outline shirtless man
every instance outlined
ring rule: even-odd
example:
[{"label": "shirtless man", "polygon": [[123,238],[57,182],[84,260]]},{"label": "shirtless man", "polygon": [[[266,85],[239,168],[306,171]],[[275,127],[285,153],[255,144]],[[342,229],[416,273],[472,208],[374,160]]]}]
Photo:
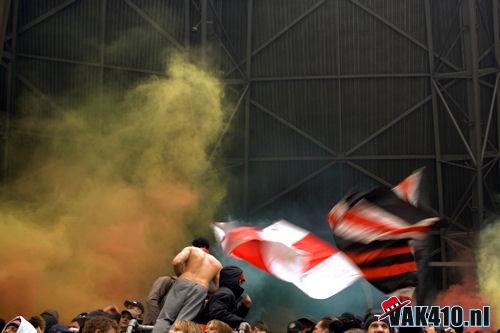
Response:
[{"label": "shirtless man", "polygon": [[193,320],[201,309],[206,298],[209,284],[212,281],[217,289],[219,282],[219,273],[222,268],[221,263],[214,257],[208,253],[209,243],[205,238],[195,238],[192,243],[193,246],[185,247],[172,261],[173,266],[178,278],[171,288],[166,297],[164,305],[155,323],[152,333],[167,333],[170,327],[176,319]]}]

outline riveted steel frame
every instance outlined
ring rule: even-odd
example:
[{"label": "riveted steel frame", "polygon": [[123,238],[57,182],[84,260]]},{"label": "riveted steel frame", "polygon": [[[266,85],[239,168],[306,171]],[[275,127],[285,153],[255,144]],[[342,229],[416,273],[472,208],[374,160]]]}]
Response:
[{"label": "riveted steel frame", "polygon": [[[226,133],[236,112],[243,109],[245,116],[244,141],[244,158],[227,160],[233,165],[239,165],[244,167],[243,197],[244,215],[251,216],[325,171],[335,164],[341,163],[352,168],[382,184],[391,185],[389,181],[359,165],[356,161],[375,160],[434,160],[438,195],[438,211],[444,215],[444,196],[443,165],[451,165],[472,171],[474,175],[469,185],[449,217],[453,228],[441,230],[440,260],[432,265],[443,268],[443,281],[447,280],[445,270],[454,263],[447,261],[447,247],[466,246],[457,240],[456,228],[465,231],[458,218],[472,200],[475,213],[475,225],[478,229],[484,221],[484,192],[490,195],[491,190],[483,183],[486,177],[494,168],[500,176],[499,153],[500,137],[500,93],[498,76],[500,59],[499,0],[491,0],[493,28],[493,45],[480,54],[478,46],[476,6],[476,0],[461,0],[458,4],[457,14],[461,12],[465,24],[456,35],[452,36],[449,48],[442,54],[436,53],[433,43],[432,4],[431,0],[422,0],[425,6],[426,44],[422,42],[374,10],[358,0],[319,0],[272,36],[259,45],[252,45],[254,0],[247,1],[246,46],[244,59],[236,59],[233,45],[211,0],[183,0],[185,18],[184,39],[180,42],[137,6],[137,0],[123,0],[130,8],[176,48],[183,49],[189,46],[193,18],[190,17],[190,7],[194,6],[200,11],[201,45],[204,53],[210,40],[207,17],[212,16],[220,28],[221,36],[215,36],[234,66],[225,73],[227,87],[238,94],[239,98],[222,135]],[[428,71],[420,73],[381,73],[351,74],[342,72],[338,62],[336,75],[256,76],[252,75],[252,59],[293,29],[298,24],[325,5],[329,1],[336,1],[338,7],[341,1],[349,2],[428,54]],[[295,81],[336,80],[339,91],[343,80],[385,79],[386,78],[418,78],[429,79],[430,93],[351,147],[347,147],[340,136],[340,151],[337,151],[306,131],[282,117],[261,102],[252,98],[252,88],[255,83],[274,81]],[[17,11],[20,0],[12,0],[13,25],[10,34],[5,37],[5,42],[11,45],[4,56],[8,61],[8,84],[7,117],[13,110],[14,82],[16,78],[29,89],[48,101],[55,108],[59,107],[44,91],[16,72],[16,58],[22,58],[95,67],[99,68],[100,82],[103,83],[104,69],[112,69],[160,75],[164,73],[138,68],[131,68],[106,64],[104,49],[106,30],[106,0],[102,0],[101,25],[101,47],[99,61],[91,62],[21,53],[16,52],[17,36],[65,10],[80,0],[67,0],[21,27],[17,27]],[[434,154],[398,155],[373,155],[355,154],[360,149],[427,104],[432,105],[433,133],[435,138]],[[265,113],[326,152],[326,156],[259,157],[250,155],[250,114],[254,109]],[[249,165],[254,162],[294,161],[298,160],[325,161],[323,165],[282,190],[250,208],[248,199]],[[450,92],[450,88],[464,79],[468,85],[469,106],[463,112],[473,121],[469,133],[463,133],[459,125],[455,126],[469,154],[447,154],[442,151],[438,112],[448,112],[451,123],[455,121],[449,102],[460,108]],[[493,93],[485,129],[483,129],[480,108],[481,86],[491,88]],[[462,38],[470,52],[464,55],[466,68],[461,68],[448,59],[450,52]],[[496,58],[496,67],[479,68],[480,61],[492,53]],[[488,141],[488,134],[493,123],[495,109],[497,134],[496,142]],[[498,75],[494,84],[484,78],[489,75]],[[240,79],[227,78],[236,71],[240,74]],[[6,141],[9,133],[8,122],[3,133]],[[4,163],[8,162],[8,152],[5,144]],[[211,157],[223,139],[221,135]],[[243,89],[235,89],[232,85],[243,85]],[[342,102],[339,98],[338,107],[342,111]],[[340,42],[336,53],[341,53]],[[337,44],[342,36],[338,35]],[[4,165],[5,173],[8,168]]]},{"label": "riveted steel frame", "polygon": [[[358,7],[415,45],[428,53],[428,73],[398,73],[348,74],[339,72],[333,75],[267,76],[256,77],[246,72],[249,82],[331,80],[337,80],[340,87],[342,80],[351,79],[416,78],[429,78],[430,90],[428,95],[352,147],[343,147],[339,153],[313,136],[280,116],[260,102],[248,97],[252,106],[272,117],[327,152],[329,156],[305,156],[273,157],[245,156],[244,160],[231,159],[235,166],[243,164],[248,171],[248,164],[253,162],[298,161],[296,160],[325,161],[325,165],[300,179],[254,207],[248,207],[245,199],[245,211],[249,216],[254,214],[323,172],[336,163],[344,163],[382,184],[391,185],[390,182],[357,164],[356,160],[420,160],[433,160],[435,165],[438,211],[449,219],[451,228],[441,228],[440,233],[441,245],[439,251],[441,260],[432,262],[432,266],[441,268],[443,284],[445,287],[447,279],[447,270],[452,267],[471,264],[448,260],[447,255],[448,248],[455,249],[459,243],[462,248],[471,249],[472,243],[466,244],[456,240],[460,236],[452,230],[469,231],[460,224],[459,217],[474,197],[476,228],[480,227],[484,220],[483,191],[492,192],[484,184],[485,177],[491,172],[499,157],[500,135],[497,131],[497,142],[491,142],[488,137],[492,123],[494,106],[496,106],[498,127],[500,123],[498,115],[500,104],[498,97],[498,80],[493,84],[483,78],[489,75],[499,75],[499,57],[498,0],[493,0],[494,44],[480,54],[477,42],[477,29],[471,29],[467,47],[475,50],[467,60],[470,66],[462,69],[447,58],[452,50],[467,32],[464,26],[454,38],[444,54],[437,54],[434,49],[431,13],[433,4],[428,0],[424,0],[427,43],[423,43],[358,0],[346,0]],[[400,155],[368,156],[354,154],[361,148],[428,103],[432,106],[434,142],[434,155]],[[444,196],[443,165],[449,165],[474,172],[471,182],[451,215],[447,217],[444,211]],[[439,120],[440,106],[443,106],[469,154],[447,154],[442,152],[440,138],[441,134]],[[323,5],[325,1],[318,1],[284,28],[260,45],[256,45],[251,54],[239,62],[239,66],[249,63],[251,59],[286,33],[294,26]],[[479,85],[493,89],[493,95],[487,124],[484,129],[481,125],[480,100]],[[462,80],[468,81],[471,88],[468,92],[468,98],[473,102],[464,110],[450,92],[450,88]],[[454,108],[466,114],[475,124],[468,134],[462,132],[447,101],[454,103]],[[472,26],[477,27],[475,8],[476,4],[474,0],[463,0],[458,4],[456,14],[466,13],[468,19],[474,21]],[[479,63],[494,50],[497,61],[496,67],[479,68]],[[240,68],[234,66],[226,73],[226,77]],[[245,198],[248,197],[248,186],[244,186]],[[439,71],[447,67],[447,72]],[[339,110],[343,109],[339,100]]]}]

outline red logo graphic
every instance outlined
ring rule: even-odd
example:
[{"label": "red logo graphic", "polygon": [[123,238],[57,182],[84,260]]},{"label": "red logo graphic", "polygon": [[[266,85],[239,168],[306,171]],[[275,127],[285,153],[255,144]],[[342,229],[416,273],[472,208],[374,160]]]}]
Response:
[{"label": "red logo graphic", "polygon": [[410,304],[411,302],[410,300],[406,300],[401,302],[396,296],[393,296],[388,299],[382,302],[381,306],[384,311],[384,313],[383,314],[379,316],[379,321],[380,320],[386,317],[391,313],[398,309]]}]

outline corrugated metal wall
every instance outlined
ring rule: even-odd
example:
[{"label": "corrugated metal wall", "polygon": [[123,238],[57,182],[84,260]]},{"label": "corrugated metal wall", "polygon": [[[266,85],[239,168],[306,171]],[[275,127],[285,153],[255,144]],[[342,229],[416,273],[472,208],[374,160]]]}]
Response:
[{"label": "corrugated metal wall", "polygon": [[[311,218],[294,222],[301,224],[324,224],[323,216],[338,199],[354,186],[364,188],[381,183],[394,184],[419,167],[427,167],[430,204],[438,210],[439,193],[437,165],[442,169],[443,213],[467,229],[473,227],[472,218],[475,207],[468,189],[476,174],[456,126],[463,132],[467,142],[472,138],[473,117],[470,108],[470,73],[465,73],[470,60],[465,54],[470,47],[465,36],[468,0],[448,0],[430,1],[430,26],[427,25],[425,0],[253,0],[250,13],[247,0],[55,0],[49,1],[13,0],[18,6],[18,33],[12,36],[14,11],[10,20],[5,48],[16,61],[14,86],[16,97],[28,92],[44,96],[51,108],[50,96],[73,96],[65,100],[77,103],[79,98],[103,85],[124,88],[152,74],[163,75],[167,50],[181,47],[189,41],[197,47],[201,42],[200,32],[206,23],[210,54],[227,84],[227,97],[234,102],[243,97],[218,156],[228,162],[225,170],[232,175],[228,199],[220,216],[242,217],[251,221],[261,218],[293,217],[297,214]],[[480,70],[490,70],[489,74],[481,74],[481,127],[485,128],[498,66],[493,53],[493,18],[491,1],[479,1],[476,13],[478,48]],[[495,165],[498,154],[497,116],[495,111],[487,147],[485,192],[495,192],[498,188]],[[434,129],[431,76],[443,87],[442,94],[455,120],[455,125],[440,96],[436,97],[438,128]],[[8,80],[7,71],[3,66],[0,70],[2,107],[6,105]],[[430,69],[428,27],[432,32],[435,66]],[[208,4],[208,22],[201,22],[202,1]],[[436,155],[436,132],[440,141],[441,156]],[[486,193],[485,198],[487,204],[492,200]],[[249,35],[251,50],[246,49]],[[187,23],[186,4],[190,15]]]}]

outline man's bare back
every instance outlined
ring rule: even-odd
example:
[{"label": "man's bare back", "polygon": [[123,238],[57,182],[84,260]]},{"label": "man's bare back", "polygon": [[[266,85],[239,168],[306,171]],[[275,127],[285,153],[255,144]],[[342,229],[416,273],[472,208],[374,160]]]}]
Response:
[{"label": "man's bare back", "polygon": [[192,246],[184,248],[173,260],[172,262],[175,272],[180,278],[192,281],[201,285],[208,289],[210,281],[214,282],[216,288],[218,287],[219,279],[219,273],[222,268],[222,264],[214,257],[200,248]]}]

